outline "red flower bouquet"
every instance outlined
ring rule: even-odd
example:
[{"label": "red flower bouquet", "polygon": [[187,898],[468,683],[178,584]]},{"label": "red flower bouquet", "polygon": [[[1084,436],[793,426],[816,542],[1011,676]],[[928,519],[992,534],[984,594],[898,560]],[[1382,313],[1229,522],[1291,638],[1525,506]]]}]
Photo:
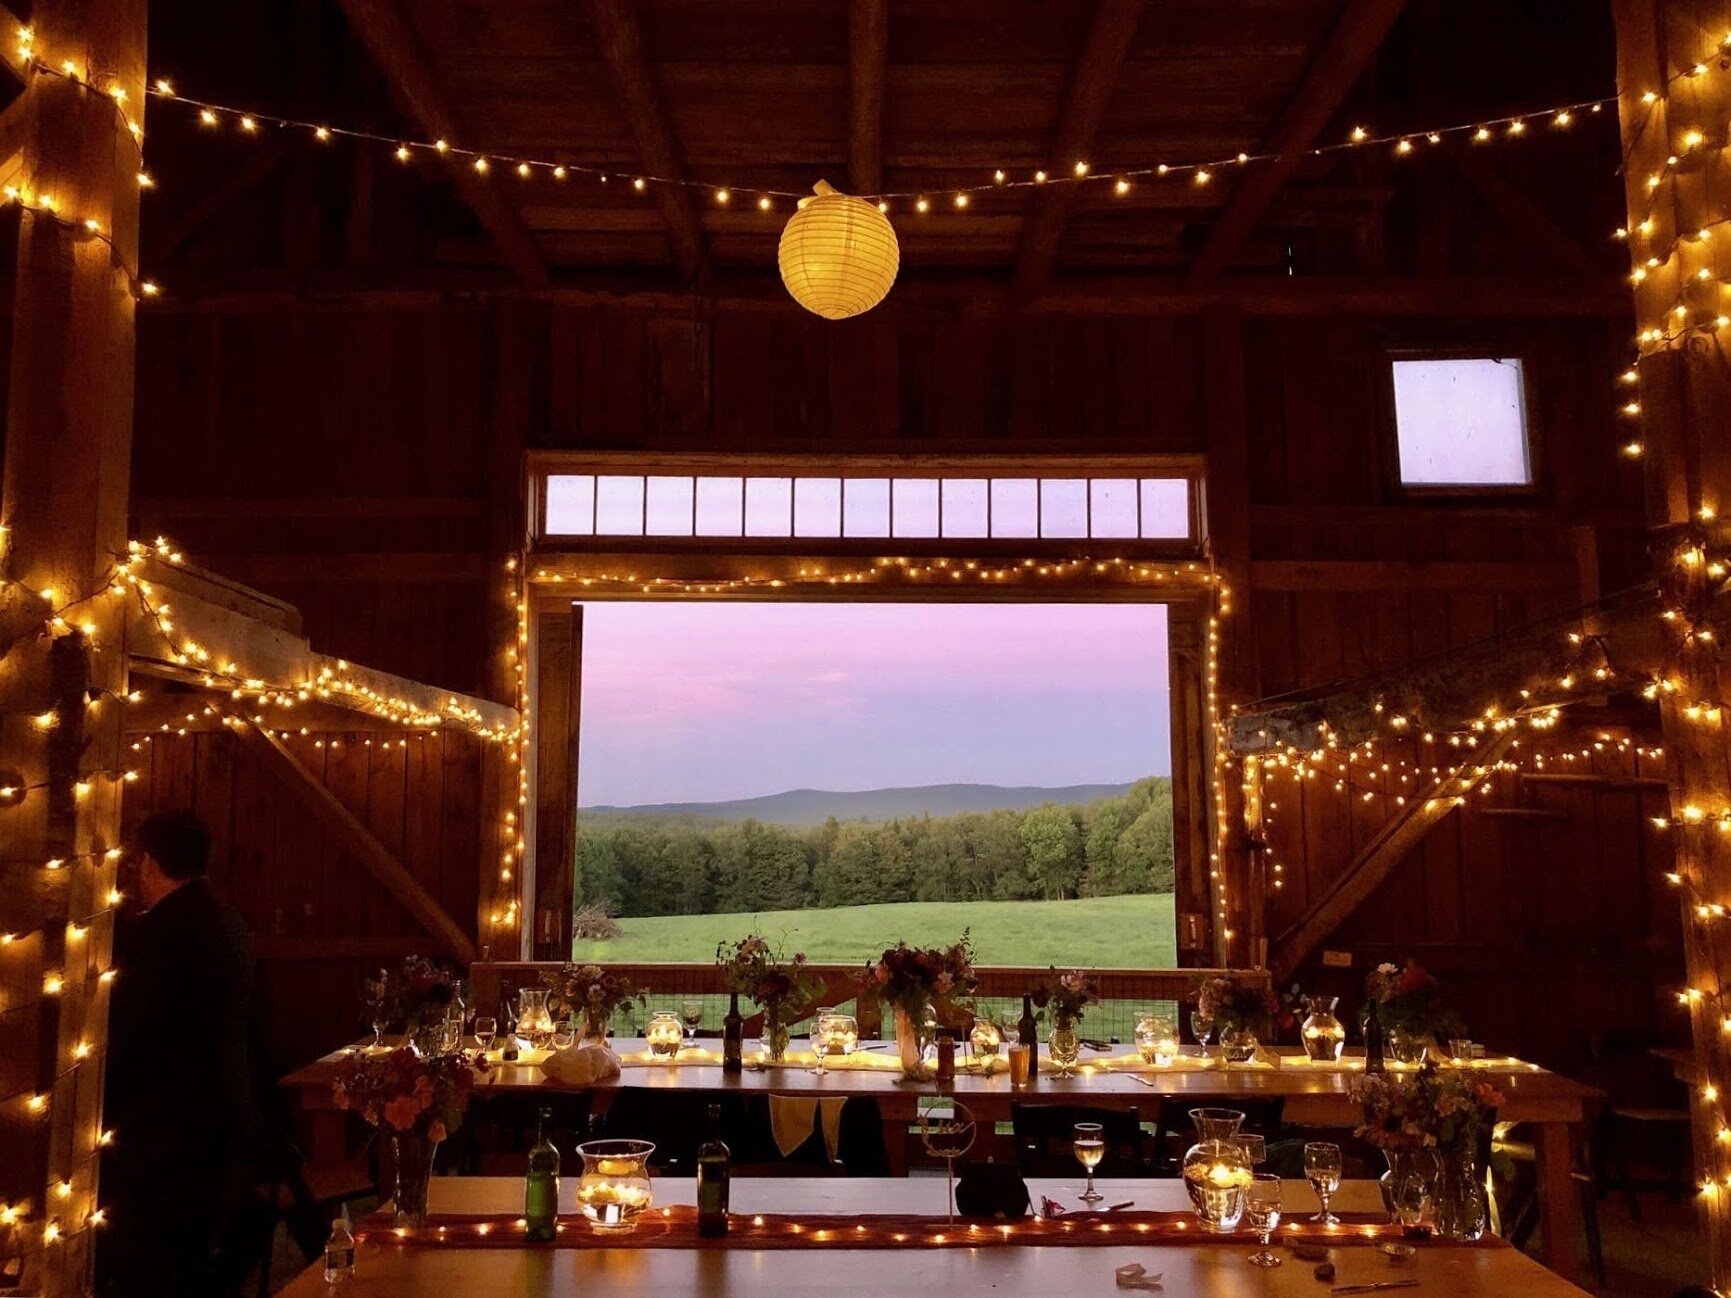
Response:
[{"label": "red flower bouquet", "polygon": [[1415,959],[1409,957],[1402,968],[1390,963],[1379,964],[1366,978],[1366,999],[1377,1001],[1379,1021],[1384,1030],[1402,1031],[1417,1037],[1433,1037],[1443,1041],[1462,1032],[1462,1021],[1445,1000],[1439,982]]},{"label": "red flower bouquet", "polygon": [[872,994],[901,1011],[914,1023],[922,1022],[929,1006],[953,1006],[972,996],[977,986],[970,935],[966,930],[958,942],[947,948],[914,948],[903,942],[885,950],[879,960],[868,963],[859,978],[861,994]]},{"label": "red flower bouquet", "polygon": [[1472,1153],[1485,1124],[1506,1099],[1490,1082],[1458,1069],[1441,1069],[1431,1062],[1416,1072],[1404,1075],[1368,1075],[1353,1079],[1352,1095],[1362,1106],[1363,1120],[1354,1133],[1366,1142],[1384,1150],[1395,1151],[1435,1148],[1447,1153]]},{"label": "red flower bouquet", "polygon": [[1263,984],[1246,982],[1230,975],[1222,975],[1203,981],[1199,989],[1197,1007],[1203,1016],[1212,1020],[1219,1031],[1250,1031],[1263,1034],[1280,1008],[1278,998],[1271,988]]},{"label": "red flower bouquet", "polygon": [[358,1112],[369,1124],[394,1133],[419,1132],[436,1144],[460,1127],[468,1095],[478,1074],[486,1070],[484,1058],[461,1053],[425,1056],[405,1047],[384,1053],[356,1053],[343,1060],[332,1088],[336,1108]]},{"label": "red flower bouquet", "polygon": [[1085,1008],[1096,1000],[1091,983],[1086,973],[1078,969],[1061,973],[1052,967],[1046,980],[1036,987],[1031,994],[1032,1003],[1042,1009],[1051,1009],[1053,1027],[1063,1029],[1071,1028],[1082,1019]]},{"label": "red flower bouquet", "polygon": [[594,964],[578,965],[567,963],[559,971],[543,974],[543,980],[569,1013],[583,1015],[589,1036],[605,1037],[605,1027],[615,1014],[631,1003],[644,1004],[646,993],[624,975],[612,973]]}]

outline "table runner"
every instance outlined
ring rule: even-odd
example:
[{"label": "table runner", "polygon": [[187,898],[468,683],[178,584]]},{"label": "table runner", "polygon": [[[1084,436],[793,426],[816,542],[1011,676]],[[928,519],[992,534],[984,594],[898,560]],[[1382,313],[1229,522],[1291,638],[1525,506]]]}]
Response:
[{"label": "table runner", "polygon": [[[732,1214],[729,1235],[718,1240],[698,1237],[696,1209],[687,1205],[650,1209],[630,1233],[596,1232],[580,1215],[561,1215],[553,1241],[526,1241],[521,1217],[433,1214],[424,1228],[394,1228],[388,1213],[376,1213],[361,1221],[356,1239],[383,1246],[416,1247],[606,1249],[720,1248],[757,1250],[838,1247],[857,1249],[1047,1246],[1080,1247],[1122,1245],[1129,1243],[1254,1245],[1254,1236],[1246,1227],[1227,1235],[1204,1231],[1192,1213],[1154,1212],[1079,1213],[1005,1223],[902,1214]],[[1279,1242],[1331,1247],[1370,1246],[1402,1238],[1402,1230],[1375,1214],[1341,1213],[1342,1224],[1331,1229],[1302,1221],[1282,1228]],[[1504,1241],[1488,1234],[1473,1244],[1434,1240],[1416,1241],[1420,1247],[1501,1247]]]}]

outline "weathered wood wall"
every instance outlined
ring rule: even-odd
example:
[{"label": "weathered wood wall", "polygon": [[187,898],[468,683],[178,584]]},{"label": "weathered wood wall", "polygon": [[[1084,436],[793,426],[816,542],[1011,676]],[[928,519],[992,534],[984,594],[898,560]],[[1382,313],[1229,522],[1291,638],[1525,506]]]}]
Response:
[{"label": "weathered wood wall", "polygon": [[[489,412],[503,399],[522,403],[537,446],[742,451],[990,450],[1002,454],[1206,449],[1202,322],[1196,317],[1039,317],[888,310],[839,326],[757,308],[690,314],[533,308],[528,364],[499,362],[492,316],[480,305],[358,311],[308,307],[148,316],[142,330],[134,515],[141,531],[165,530],[196,559],[296,603],[327,650],[465,691],[483,686]],[[1252,587],[1230,635],[1252,637],[1255,679],[1264,695],[1349,677],[1469,641],[1614,588],[1643,570],[1638,478],[1616,455],[1615,376],[1623,321],[1250,317],[1242,323]],[[1475,1020],[1510,1040],[1519,983],[1570,978],[1590,1002],[1628,971],[1584,952],[1664,962],[1673,958],[1675,916],[1647,905],[1657,858],[1627,793],[1545,791],[1539,801],[1569,818],[1450,819],[1402,866],[1329,947],[1379,953],[1393,937],[1470,984]],[[1390,416],[1383,367],[1386,348],[1475,344],[1524,356],[1540,440],[1542,490],[1532,496],[1465,505],[1401,499],[1389,490]],[[266,983],[301,991],[319,942],[395,941],[414,936],[215,735],[162,744],[134,807],[180,799],[188,787],[250,847],[244,867],[269,883],[236,888],[257,932],[300,943],[283,953]],[[400,751],[326,750],[325,772],[460,917],[449,833],[468,851],[479,830],[450,800],[475,755],[389,766],[375,784],[369,762],[405,763]],[[1373,823],[1359,808],[1323,793],[1279,810],[1274,827],[1288,880],[1269,926],[1278,932],[1350,857]],[[292,1040],[308,1051],[349,1029],[357,955]],[[1550,1058],[1574,1043],[1541,1036]]]}]

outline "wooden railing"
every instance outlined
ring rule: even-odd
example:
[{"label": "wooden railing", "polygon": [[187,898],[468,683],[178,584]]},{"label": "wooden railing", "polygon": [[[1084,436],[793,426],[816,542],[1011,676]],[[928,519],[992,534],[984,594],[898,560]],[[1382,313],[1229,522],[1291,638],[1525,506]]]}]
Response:
[{"label": "wooden railing", "polygon": [[[1150,1009],[1175,1015],[1177,1005],[1192,999],[1201,980],[1227,973],[1247,982],[1268,986],[1272,975],[1266,970],[1191,969],[1089,970],[1099,1005],[1090,1011],[1085,1027],[1089,1035],[1129,1040],[1136,1013]],[[710,1008],[724,1003],[727,995],[719,969],[712,963],[607,963],[601,967],[625,976],[648,993],[648,1010],[677,1009],[681,1000],[703,998],[706,1003],[705,1029],[719,1029],[722,1010]],[[481,962],[470,967],[471,1003],[485,1013],[491,1013],[521,988],[544,986],[543,976],[562,967],[559,962]],[[1020,1011],[1020,998],[1049,975],[1045,967],[978,967],[978,999],[1014,1019]],[[840,1007],[856,1000],[861,965],[814,965],[827,984],[818,1004]],[[883,1036],[882,1006],[874,996],[860,999],[855,1010],[864,1037]],[[753,1015],[745,1024],[748,1037],[761,1030],[760,1016]],[[1188,1037],[1188,1022],[1179,1022],[1180,1030]],[[949,1026],[968,1027],[966,1020]]]}]

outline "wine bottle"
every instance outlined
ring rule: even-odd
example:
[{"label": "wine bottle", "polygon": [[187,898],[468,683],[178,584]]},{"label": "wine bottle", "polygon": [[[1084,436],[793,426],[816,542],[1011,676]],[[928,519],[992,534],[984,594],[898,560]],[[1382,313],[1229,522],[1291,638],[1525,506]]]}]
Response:
[{"label": "wine bottle", "polygon": [[1018,1025],[1019,1042],[1030,1047],[1029,1066],[1029,1074],[1030,1078],[1037,1074],[1039,1052],[1037,1024],[1034,1017],[1031,1001],[1031,995],[1024,993],[1022,1012]]},{"label": "wine bottle", "polygon": [[551,1109],[544,1107],[539,1110],[537,1139],[528,1154],[525,1190],[525,1239],[549,1242],[555,1238],[559,1196],[560,1153],[550,1139]]},{"label": "wine bottle", "polygon": [[1365,1043],[1365,1073],[1371,1075],[1384,1073],[1386,1068],[1384,1057],[1384,1034],[1379,1015],[1378,1002],[1373,996],[1368,1003],[1364,1033]]},{"label": "wine bottle", "polygon": [[736,992],[731,994],[730,1008],[723,1022],[723,1071],[731,1073],[743,1072],[743,1019],[739,1012],[739,996]]},{"label": "wine bottle", "polygon": [[730,1192],[730,1150],[721,1137],[720,1105],[711,1104],[708,1109],[706,1138],[697,1154],[697,1227],[699,1236],[705,1238],[719,1238],[727,1235]]},{"label": "wine bottle", "polygon": [[516,1018],[510,1007],[510,1001],[507,997],[501,1004],[498,1019],[502,1031],[501,1038],[501,1062],[517,1062],[519,1054],[516,1033]]}]

